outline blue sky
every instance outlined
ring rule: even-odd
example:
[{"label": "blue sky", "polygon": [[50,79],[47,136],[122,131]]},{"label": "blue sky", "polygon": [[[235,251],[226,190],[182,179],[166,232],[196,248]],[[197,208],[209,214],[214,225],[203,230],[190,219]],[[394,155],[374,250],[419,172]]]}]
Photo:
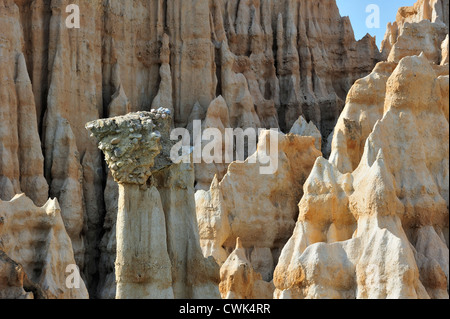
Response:
[{"label": "blue sky", "polygon": [[[336,0],[342,17],[343,16],[349,16],[353,27],[356,39],[358,40],[365,36],[368,33],[375,37],[379,48],[384,37],[384,36],[388,22],[394,22],[399,7],[408,6],[412,6],[417,0]],[[366,14],[366,7],[372,4],[379,6],[380,16],[380,28],[368,28],[366,25],[366,21],[373,11]]]}]

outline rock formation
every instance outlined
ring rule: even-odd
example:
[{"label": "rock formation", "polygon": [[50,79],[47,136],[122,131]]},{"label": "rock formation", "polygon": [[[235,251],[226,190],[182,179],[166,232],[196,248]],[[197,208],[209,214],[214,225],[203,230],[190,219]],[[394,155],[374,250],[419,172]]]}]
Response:
[{"label": "rock formation", "polygon": [[[400,8],[395,22],[389,24],[380,52],[370,34],[356,42],[349,17],[342,17],[334,0],[195,0],[136,0],[132,1],[30,0],[0,0],[0,216],[7,216],[7,222],[0,222],[0,239],[16,238],[11,221],[28,220],[16,245],[0,243],[0,298],[87,298],[116,298],[116,275],[120,280],[117,297],[139,296],[184,298],[219,297],[218,283],[224,298],[268,298],[275,284],[275,298],[319,298],[448,297],[448,169],[448,143],[449,95],[448,54],[449,0],[418,0],[415,6]],[[213,163],[171,163],[169,128],[186,128],[194,139],[194,120],[200,120],[202,129],[217,128],[223,136],[226,128],[262,130],[256,152],[246,145],[245,161]],[[132,258],[122,240],[117,248],[116,236],[134,238],[137,234],[126,235],[124,214],[137,214],[133,227],[142,226],[148,243],[136,247],[144,261],[160,263],[160,273],[121,263]],[[279,139],[277,174],[260,175],[261,164],[251,162],[266,155],[271,128]],[[80,290],[66,288],[65,266],[76,263],[82,274]],[[90,128],[101,135],[107,165],[84,124],[107,117]],[[80,29],[67,26],[68,4],[76,4],[80,11]],[[145,127],[139,118],[122,118],[131,111],[153,121]],[[124,125],[119,132],[109,131],[113,125]],[[224,142],[213,146],[225,150]],[[156,252],[148,256],[148,246]],[[215,261],[222,266],[220,276]],[[115,272],[116,251],[119,262]]]},{"label": "rock formation", "polygon": [[303,117],[304,116],[300,116],[300,117],[294,124],[290,131],[291,134],[296,134],[302,136],[310,136],[315,138],[315,145],[318,150],[322,150],[322,136],[320,132],[315,125],[311,122],[308,123]]},{"label": "rock formation", "polygon": [[[373,38],[367,36],[359,42],[355,41],[349,18],[340,17],[335,1],[318,1],[292,0],[270,1],[218,1],[215,5],[212,16],[215,29],[215,37],[219,43],[226,38],[231,52],[236,56],[235,70],[245,76],[262,126],[266,128],[274,123],[273,115],[276,109],[279,127],[287,132],[302,113],[308,121],[313,121],[325,137],[330,133],[343,106],[346,93],[355,80],[370,72],[376,62],[381,59]],[[218,70],[222,70],[223,66],[218,64]],[[223,90],[222,82],[217,85]]]},{"label": "rock formation", "polygon": [[235,73],[233,69],[236,59],[233,53],[229,50],[227,42],[223,42],[221,46],[221,73],[222,75],[221,84],[223,95],[229,109],[230,119],[230,123],[234,129],[237,127],[244,129],[250,128],[257,129],[262,125],[256,112],[251,94],[250,94],[246,78],[242,73]]},{"label": "rock formation", "polygon": [[341,174],[335,166],[322,158],[318,159],[304,187],[305,194],[299,205],[300,213],[293,235],[284,248],[274,274],[275,294],[276,298],[448,298],[448,143],[449,133],[448,122],[440,105],[442,82],[423,53],[423,55],[403,58],[387,81],[384,108],[382,119],[377,122],[367,139],[362,157],[357,168],[346,174]]},{"label": "rock formation", "polygon": [[239,238],[237,238],[236,248],[227,259],[221,269],[221,281],[220,286],[221,294],[223,299],[272,299],[274,287],[272,283],[264,282],[260,273],[255,272],[251,264],[246,256],[246,252],[242,245]]},{"label": "rock formation", "polygon": [[331,149],[330,161],[343,173],[351,172],[356,169],[361,159],[366,141],[374,126],[382,117],[385,109],[387,82],[393,71],[403,57],[424,54],[433,65],[436,75],[440,77],[442,96],[439,102],[444,113],[448,119],[448,107],[445,103],[448,99],[445,82],[448,77],[448,61],[446,65],[449,27],[447,18],[449,10],[447,1],[424,1],[420,0],[412,7],[400,8],[397,17],[397,21],[389,25],[381,48],[385,53],[388,61],[378,63],[371,74],[361,79],[357,80],[349,91],[344,109],[339,118],[330,139]]},{"label": "rock formation", "polygon": [[116,247],[115,276],[117,285],[115,295],[119,299],[149,298],[153,299],[174,298],[219,298],[217,285],[214,281],[218,270],[213,260],[205,260],[200,250],[197,227],[195,221],[193,180],[194,170],[170,162],[170,149],[173,144],[169,139],[172,117],[169,109],[160,108],[151,112],[140,112],[88,123],[86,127],[99,142],[99,147],[105,154],[105,158],[114,179],[119,185],[118,211],[116,225]]},{"label": "rock formation", "polygon": [[43,163],[44,159],[40,145],[38,129],[38,122],[36,116],[36,108],[30,78],[28,74],[25,58],[21,50],[23,45],[23,38],[20,30],[19,11],[15,5],[5,5],[2,0],[0,16],[0,25],[6,32],[2,36],[0,51],[0,70],[1,84],[0,98],[2,102],[2,109],[0,113],[0,147],[1,151],[0,162],[0,199],[9,200],[23,191],[38,205],[44,205],[48,198],[48,184],[44,178]]},{"label": "rock formation", "polygon": [[449,22],[449,2],[445,0],[418,0],[412,7],[403,7],[398,10],[396,21],[388,24],[386,34],[381,46],[381,50],[385,59],[398,63],[400,59],[406,56],[418,55],[423,51],[432,62],[440,63],[441,44],[448,32]]},{"label": "rock formation", "polygon": [[4,298],[26,298],[77,299],[89,297],[83,280],[79,277],[79,286],[74,288],[67,285],[70,273],[66,272],[69,266],[75,265],[75,259],[72,250],[72,244],[64,225],[60,208],[57,200],[50,200],[42,207],[38,207],[28,198],[23,194],[15,196],[11,201],[0,201],[0,295]]},{"label": "rock formation", "polygon": [[[196,190],[209,190],[212,182],[215,176],[221,180],[225,174],[230,163],[227,163],[225,158],[226,150],[226,144],[224,138],[221,139],[214,142],[219,144],[213,146],[216,147],[222,151],[221,162],[206,163],[202,159],[201,163],[196,164],[195,166]],[[208,109],[205,120],[202,122],[201,127],[202,131],[211,128],[218,129],[220,132],[222,137],[226,137],[226,129],[231,127],[228,107],[223,97],[220,96],[212,101]],[[203,141],[201,148],[203,150],[205,146],[205,141]],[[198,137],[193,135],[193,141]],[[193,130],[191,134],[194,134]]]},{"label": "rock formation", "polygon": [[[118,184],[115,181],[109,169],[104,192],[105,208],[106,212],[103,226],[104,234],[101,240],[100,245],[99,274],[99,281],[97,289],[97,297],[104,299],[114,299],[116,294],[116,289],[114,265],[116,254],[116,230],[115,226],[117,217],[119,192]],[[128,114],[131,110],[131,104],[123,89],[120,79],[120,68],[117,64],[113,69],[113,80],[116,92],[113,96],[109,106],[109,117],[115,117]]]},{"label": "rock formation", "polygon": [[154,99],[151,108],[153,109],[157,109],[161,107],[166,108],[170,110],[172,115],[174,113],[172,95],[173,95],[172,86],[172,79],[170,65],[170,57],[169,38],[167,34],[164,34],[162,38],[162,42],[160,54],[160,64],[161,62],[160,73],[161,80],[158,93]]},{"label": "rock formation", "polygon": [[396,63],[390,62],[380,62],[376,66],[371,74],[361,79],[357,80],[349,92],[347,98],[346,105],[340,116],[333,132],[331,150],[330,160],[340,172],[345,173],[352,172],[358,166],[364,150],[365,143],[374,126],[383,116],[386,92],[386,83],[396,66]]},{"label": "rock formation", "polygon": [[30,299],[35,296],[30,292],[26,292],[24,286],[24,279],[27,280],[26,275],[21,266],[8,257],[4,252],[0,251],[0,299]]},{"label": "rock formation", "polygon": [[438,64],[442,61],[441,52],[441,47],[446,35],[448,34],[448,26],[439,21],[432,23],[428,20],[423,20],[416,23],[405,23],[402,28],[397,39],[392,48],[388,57],[388,61],[390,61],[398,63],[403,57],[420,54],[423,51],[429,60]]},{"label": "rock formation", "polygon": [[[423,173],[402,171],[407,167],[423,170],[416,161],[400,166],[392,156],[397,148],[403,151],[396,157],[404,160],[409,145],[409,156],[416,157],[411,141],[420,141],[421,132],[440,131],[430,134],[424,145],[436,145],[448,139],[448,66],[445,62],[448,33],[448,26],[441,21],[443,15],[435,13],[433,22],[419,18],[402,21],[400,31],[390,50],[388,61],[378,63],[371,74],[357,81],[349,91],[345,107],[330,138],[331,154],[330,163],[322,158],[317,161],[304,187],[304,194],[300,202],[297,225],[291,238],[283,249],[274,276],[275,298],[448,298],[448,200],[447,171],[444,167],[448,160],[448,148],[433,151],[434,165],[424,158],[429,176],[423,181],[407,186],[412,180],[408,176],[423,176]],[[200,213],[203,207],[220,206],[206,223],[203,215],[198,216],[208,229],[223,225],[224,205],[216,205],[227,201],[224,194],[216,194],[221,185],[214,181],[209,194],[197,196]],[[437,116],[425,121],[421,113],[415,113],[417,126],[400,128],[403,134],[395,140],[396,133],[381,125],[394,113],[402,114],[431,104],[435,108],[429,113]],[[435,191],[434,204],[428,203],[439,212],[424,219],[413,214],[419,195],[413,189],[421,184]],[[219,261],[225,254],[221,249],[229,227],[221,231],[205,232],[205,238],[217,235],[218,242],[204,241],[204,253],[214,255]],[[290,130],[293,134],[319,136],[313,127],[306,129],[308,123],[301,117]],[[234,276],[227,270],[228,264],[222,273],[222,286],[227,286]],[[376,242],[392,241],[392,251],[401,253],[393,257],[392,253]],[[383,132],[384,142],[372,142],[374,132]],[[376,143],[377,151],[368,151],[368,143]],[[249,226],[246,236],[259,233]],[[432,123],[441,123],[438,128],[425,128]],[[421,55],[414,60],[403,58],[414,54]],[[376,194],[366,200],[360,200],[368,194]],[[227,191],[233,196],[241,191]],[[390,233],[379,233],[385,227]],[[233,216],[230,220],[234,223],[239,219]],[[436,11],[443,8],[439,5],[435,5]],[[363,158],[372,153],[370,160]],[[389,127],[396,127],[391,120]],[[386,263],[394,266],[386,269]],[[383,150],[390,153],[385,156]]]},{"label": "rock formation", "polygon": [[299,205],[300,214],[293,235],[283,249],[274,276],[275,298],[448,298],[448,77],[448,67],[445,38],[448,33],[448,1],[418,1],[415,6],[400,9],[395,23],[389,26],[382,49],[388,61],[378,63],[371,74],[357,81],[349,91],[345,107],[332,134],[331,153],[329,162],[322,158],[318,159],[304,187],[304,195]]},{"label": "rock formation", "polygon": [[[376,48],[374,39],[368,36],[356,42],[348,18],[342,18],[334,1],[323,0],[311,2],[307,0],[197,1],[193,7],[191,1],[139,0],[133,2],[64,0],[52,1],[39,0],[33,1],[0,0],[0,23],[2,30],[0,69],[2,80],[2,101],[6,101],[0,115],[0,164],[0,199],[9,200],[22,191],[39,206],[45,203],[49,196],[58,198],[75,253],[77,263],[84,275],[91,295],[99,296],[103,294],[102,282],[106,275],[104,260],[111,257],[112,251],[106,244],[111,224],[118,198],[117,186],[110,181],[104,186],[109,174],[103,167],[101,153],[84,128],[85,123],[98,119],[164,107],[173,110],[174,127],[189,127],[193,119],[204,120],[211,102],[221,95],[226,100],[232,127],[280,128],[287,133],[300,115],[317,126],[324,137],[329,135],[341,111],[346,93],[355,80],[369,73],[381,56]],[[67,28],[66,21],[70,13],[65,9],[70,4],[78,5],[80,13],[80,29]],[[197,181],[200,188],[206,189],[214,177],[209,174]],[[219,177],[223,174],[225,169],[218,168]]]},{"label": "rock formation", "polygon": [[[222,180],[215,177],[209,191],[200,190],[195,193],[201,246],[205,256],[213,256],[220,265],[224,264],[235,247],[236,241],[239,237],[243,247],[249,254],[251,263],[256,272],[260,273],[266,282],[271,282],[274,267],[280,251],[288,239],[286,235],[291,233],[294,227],[297,214],[297,204],[302,195],[301,187],[309,174],[316,158],[322,154],[315,146],[315,139],[311,137],[305,137],[292,134],[285,135],[277,132],[262,131],[257,151],[243,163],[234,162],[228,167],[228,171]],[[274,174],[264,175],[260,173],[261,163],[255,160],[262,157],[268,152],[270,140],[274,138],[278,139],[278,152],[272,156],[278,157],[278,169]]]}]

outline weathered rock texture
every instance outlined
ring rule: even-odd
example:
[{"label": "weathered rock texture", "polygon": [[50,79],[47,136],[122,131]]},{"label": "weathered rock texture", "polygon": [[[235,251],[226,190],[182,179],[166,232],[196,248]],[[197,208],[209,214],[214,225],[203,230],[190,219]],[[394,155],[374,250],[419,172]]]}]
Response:
[{"label": "weathered rock texture", "polygon": [[116,258],[115,265],[116,291],[110,286],[114,284],[111,279],[105,279],[105,289],[120,299],[151,298],[219,298],[218,287],[218,267],[212,259],[205,260],[200,250],[198,231],[195,216],[194,191],[194,173],[192,167],[172,163],[168,155],[173,144],[168,138],[172,120],[170,109],[161,108],[150,112],[140,112],[88,123],[86,127],[99,142],[99,147],[105,154],[105,158],[115,180],[119,185],[118,211],[116,227]]},{"label": "weathered rock texture", "polygon": [[21,265],[16,263],[11,259],[2,251],[0,251],[0,299],[32,299],[34,296],[32,292],[26,292],[24,285],[24,280],[27,280],[26,274],[23,270]]},{"label": "weathered rock texture", "polygon": [[[205,119],[210,104],[219,95],[223,96],[229,109],[230,124],[234,127],[280,128],[287,132],[301,114],[316,125],[324,136],[328,136],[343,106],[346,94],[355,80],[369,73],[381,56],[369,35],[359,42],[355,41],[349,19],[340,17],[335,1],[283,0],[221,1],[149,0],[124,1],[38,0],[0,0],[0,70],[2,107],[0,111],[0,199],[8,200],[23,192],[39,206],[44,204],[49,197],[58,197],[64,222],[71,240],[77,263],[83,273],[92,296],[101,296],[104,292],[101,281],[106,280],[109,271],[103,262],[111,257],[113,246],[109,236],[119,193],[102,163],[101,153],[84,128],[85,123],[101,118],[123,115],[131,111],[148,111],[152,108],[166,107],[173,111],[173,125],[187,127],[193,119]],[[66,28],[66,7],[70,4],[78,4],[81,16],[79,29]],[[199,186],[209,184],[214,176],[210,174],[206,178],[199,176]],[[219,177],[226,170],[218,166]]]},{"label": "weathered rock texture", "polygon": [[349,91],[346,104],[332,135],[330,160],[318,159],[304,187],[305,194],[299,204],[300,213],[294,233],[284,248],[274,274],[275,298],[448,298],[448,213],[448,155],[449,127],[448,122],[448,1],[418,1],[415,6],[400,9],[395,23],[389,26],[382,49],[388,61],[378,63],[371,74],[357,81]]},{"label": "weathered rock texture", "polygon": [[331,151],[330,160],[340,172],[345,173],[352,172],[358,166],[363,153],[366,141],[374,126],[383,116],[386,93],[386,82],[391,75],[397,64],[392,62],[380,62],[376,66],[371,74],[361,79],[357,80],[350,90],[346,101],[346,105],[338,120],[333,132],[331,147]]},{"label": "weathered rock texture", "polygon": [[[222,266],[221,275],[222,282],[221,286],[222,296],[227,295],[233,285],[227,277],[234,273],[240,261],[232,261],[236,258],[229,256],[234,249],[238,237],[242,246],[240,250],[247,253],[252,266],[256,273],[262,274],[262,279],[267,283],[272,280],[273,271],[280,252],[293,230],[298,213],[297,204],[302,195],[302,186],[310,172],[316,158],[322,154],[315,146],[315,138],[275,132],[263,131],[260,136],[259,149],[243,163],[233,162],[228,168],[226,175],[219,181],[216,175],[209,191],[200,190],[196,192],[197,217],[200,235],[200,242],[205,256],[212,256]],[[264,165],[256,161],[268,152],[270,140],[274,138],[278,138],[278,151],[273,156],[278,158],[278,169],[274,174],[266,175],[261,174],[260,169]],[[247,296],[245,292],[240,293],[236,292],[236,296]],[[250,282],[248,289],[252,290]],[[232,269],[225,270],[228,266]]]},{"label": "weathered rock texture", "polygon": [[294,124],[290,131],[291,134],[296,134],[302,136],[307,136],[314,137],[315,139],[315,145],[318,150],[322,150],[322,136],[320,132],[315,125],[311,122],[308,123],[305,119],[304,119],[302,115]]},{"label": "weathered rock texture", "polygon": [[[319,158],[304,186],[304,193],[299,204],[298,220],[292,236],[284,247],[280,256],[272,256],[276,267],[274,276],[275,298],[448,298],[448,61],[448,21],[443,17],[448,15],[448,3],[435,2],[431,4],[436,12],[429,16],[425,4],[420,2],[414,8],[415,17],[402,15],[407,9],[400,9],[398,19],[398,34],[393,38],[388,28],[387,37],[393,39],[386,55],[388,61],[378,63],[372,73],[356,82],[349,92],[344,109],[330,138],[331,156],[329,161]],[[229,250],[226,239],[238,226],[241,218],[250,221],[242,233],[242,246],[246,247],[246,238],[256,238],[261,243],[270,236],[259,239],[255,221],[268,213],[262,210],[277,211],[268,205],[259,206],[256,215],[251,218],[234,206],[230,211],[226,204],[230,197],[233,203],[241,203],[235,198],[243,198],[239,186],[226,192],[220,192],[232,171],[232,164],[222,181],[215,180],[208,193],[197,193],[197,208],[204,252],[221,261]],[[238,248],[221,267],[221,295],[239,298],[251,298],[254,268],[265,275],[270,263],[258,269],[259,260],[252,260],[249,249]],[[291,129],[291,134],[321,136],[302,116]],[[246,204],[254,202],[255,190],[246,193]],[[268,222],[263,231],[269,234],[276,222]],[[257,183],[262,190],[265,185],[275,185],[267,179]],[[247,177],[237,185],[248,187]],[[229,210],[233,216],[226,216]],[[270,275],[264,279],[270,281]]]},{"label": "weathered rock texture", "polygon": [[[28,209],[39,212],[50,196],[58,199],[61,219],[57,233],[62,242],[41,254],[42,247],[35,240],[23,246],[51,263],[30,266],[30,254],[7,251],[0,258],[0,294],[5,297],[87,297],[86,290],[67,291],[59,268],[69,262],[78,264],[91,297],[115,298],[116,212],[142,212],[142,203],[126,202],[125,198],[138,197],[152,209],[154,220],[143,220],[146,229],[160,228],[145,238],[167,238],[159,243],[162,286],[155,290],[145,287],[139,295],[182,298],[217,296],[218,270],[211,259],[205,261],[199,250],[222,264],[232,255],[222,273],[222,294],[246,298],[263,297],[256,287],[260,276],[267,288],[284,245],[291,238],[282,255],[275,283],[277,297],[448,297],[445,284],[448,280],[448,172],[440,161],[448,161],[448,58],[449,0],[420,0],[412,7],[400,8],[395,23],[390,24],[380,53],[370,35],[356,42],[348,17],[341,17],[334,0],[137,0],[133,1],[31,0],[0,0],[0,186],[1,214],[20,216],[22,202],[14,196],[24,193],[33,203]],[[248,162],[228,164],[174,164],[169,161],[168,127],[187,127],[192,136],[193,120],[203,120],[202,128],[274,128],[290,134],[280,134],[279,170],[274,176],[259,176],[259,166]],[[136,146],[156,138],[142,133],[143,127],[135,127],[119,140],[106,139],[108,168],[104,165],[101,152],[84,127],[87,122],[161,108],[169,109],[173,116],[161,132],[161,153],[152,161]],[[78,4],[81,15],[81,29],[66,28],[66,5]],[[322,258],[341,261],[332,268],[317,268],[315,262]],[[114,178],[124,179],[129,188],[120,193]],[[402,129],[392,130],[389,118],[397,116]],[[252,271],[241,272],[235,265],[250,263]],[[338,287],[326,288],[338,273]],[[267,145],[267,131],[258,142],[261,147]],[[317,160],[321,148],[330,161]],[[144,271],[138,272],[146,282],[153,277]],[[378,278],[388,278],[389,283],[373,284]],[[427,149],[411,151],[415,142]],[[248,274],[253,279],[243,285],[241,279]],[[53,283],[46,285],[47,276],[57,276]],[[243,245],[233,253],[238,236]],[[41,234],[54,233],[48,224]],[[417,115],[426,103],[430,110]],[[131,285],[140,278],[127,278]],[[151,180],[145,191],[139,187]],[[140,159],[126,157],[131,152]],[[194,182],[198,191],[194,202]],[[313,245],[318,241],[334,243]],[[309,278],[300,284],[297,278]],[[304,186],[311,169],[313,174]],[[47,266],[56,272],[46,273]]]},{"label": "weathered rock texture", "polygon": [[[222,160],[217,163],[205,163],[203,159],[202,159],[201,163],[195,165],[196,189],[199,190],[209,190],[211,183],[215,176],[221,180],[225,174],[230,163],[227,163],[225,158],[226,150],[226,144],[224,139],[226,132],[225,130],[232,127],[230,122],[229,109],[223,97],[220,96],[212,101],[208,108],[205,120],[200,123],[202,123],[201,127],[203,131],[210,128],[218,129],[220,131],[222,138],[216,141],[214,146],[222,151]],[[206,142],[203,140],[202,149],[204,149]],[[194,141],[197,137],[198,136],[193,136]],[[194,134],[193,130],[191,134]]]},{"label": "weathered rock texture", "polygon": [[0,47],[0,71],[1,85],[0,98],[2,102],[2,107],[0,111],[0,147],[1,151],[0,162],[0,199],[9,200],[22,191],[26,192],[38,205],[43,205],[48,199],[48,185],[44,177],[43,164],[44,158],[42,153],[38,130],[38,122],[36,116],[36,108],[30,79],[22,50],[24,41],[22,36],[19,11],[13,3],[6,5],[1,1],[0,25],[4,31],[1,38]]},{"label": "weathered rock texture", "polygon": [[[440,92],[448,90],[448,82],[437,75],[426,56],[404,57],[387,80],[384,107],[381,120],[377,121],[366,140],[362,156],[356,168],[345,174],[340,173],[338,167],[322,158],[318,159],[304,187],[305,194],[299,204],[300,213],[293,235],[283,249],[274,275],[275,297],[280,298],[448,298],[448,273],[449,265],[448,234],[449,194],[448,185],[449,129],[448,120],[441,106],[443,99],[449,99]],[[376,84],[376,73],[366,81]],[[382,72],[387,65],[381,65],[378,72]]]},{"label": "weathered rock texture", "polygon": [[442,51],[441,56],[442,56],[441,65],[444,65],[449,63],[449,36],[448,33],[445,39],[442,43],[441,48]]},{"label": "weathered rock texture", "polygon": [[222,299],[272,299],[274,288],[273,284],[262,280],[262,275],[254,270],[246,255],[246,251],[238,237],[236,245],[236,248],[227,259],[221,269],[221,279],[220,288]]},{"label": "weathered rock texture", "polygon": [[57,200],[50,200],[42,207],[38,207],[28,198],[23,194],[16,196],[9,202],[0,201],[0,295],[4,298],[44,298],[71,299],[88,298],[88,293],[83,280],[80,280],[80,287],[76,289],[67,286],[66,282],[68,274],[66,270],[68,266],[75,265],[74,255],[71,248],[72,244],[64,225],[60,208]]},{"label": "weathered rock texture", "polygon": [[393,71],[403,57],[423,54],[432,64],[441,85],[441,97],[438,102],[448,121],[448,84],[444,83],[448,80],[448,37],[449,30],[448,23],[448,16],[449,12],[448,1],[434,1],[420,0],[412,7],[400,8],[397,15],[397,21],[389,25],[383,42],[382,49],[386,54],[387,61],[378,63],[371,74],[361,79],[357,80],[348,93],[345,107],[338,120],[330,139],[331,149],[330,161],[343,173],[349,173],[356,169],[360,162],[366,141],[374,126],[383,117],[387,96],[385,91],[389,88],[387,82]]}]

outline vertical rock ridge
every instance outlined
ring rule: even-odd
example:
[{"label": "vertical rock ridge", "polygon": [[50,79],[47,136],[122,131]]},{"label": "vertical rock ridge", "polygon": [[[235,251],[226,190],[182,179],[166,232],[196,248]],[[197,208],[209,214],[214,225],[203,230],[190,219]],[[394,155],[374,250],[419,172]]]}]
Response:
[{"label": "vertical rock ridge", "polygon": [[[114,296],[111,260],[114,256],[115,218],[119,188],[114,184],[112,175],[104,166],[102,156],[84,128],[85,123],[104,117],[113,117],[160,107],[172,108],[174,127],[190,127],[194,119],[219,123],[213,113],[215,99],[222,95],[227,105],[231,128],[276,128],[288,133],[300,116],[317,127],[324,139],[330,134],[344,105],[346,95],[355,80],[367,75],[381,58],[372,36],[356,42],[349,19],[341,17],[335,1],[279,0],[202,0],[192,1],[138,0],[134,1],[0,0],[0,28],[5,31],[0,38],[0,98],[6,102],[0,111],[0,199],[8,200],[23,192],[39,206],[44,204],[48,196],[56,196],[61,206],[61,214],[71,240],[76,261],[82,271],[91,296]],[[318,156],[312,140],[287,137],[294,149],[306,150],[308,165],[292,169],[300,180],[306,180],[314,156]],[[423,7],[421,18],[431,16],[432,21],[444,20],[448,7],[446,1],[430,1],[430,9]],[[65,24],[66,6],[73,3],[79,6],[81,14],[81,29],[68,29]],[[197,180],[199,187],[208,188],[215,173],[219,183],[227,173],[225,167],[217,167]],[[302,160],[286,150],[286,167]],[[266,278],[274,266],[253,267]],[[257,247],[254,259],[268,255],[266,248]],[[298,202],[302,187],[295,181],[296,192],[292,197]],[[445,55],[439,50],[439,61],[445,65]],[[439,82],[445,94],[445,73]],[[280,204],[272,197],[270,205]],[[276,249],[281,249],[281,242],[276,242]],[[229,123],[221,117],[225,128]],[[439,37],[439,48],[444,44]]]}]

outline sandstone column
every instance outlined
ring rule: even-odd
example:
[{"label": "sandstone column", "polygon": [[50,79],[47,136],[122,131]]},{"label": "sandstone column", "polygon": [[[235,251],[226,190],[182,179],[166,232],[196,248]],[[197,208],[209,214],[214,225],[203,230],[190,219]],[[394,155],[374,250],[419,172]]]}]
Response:
[{"label": "sandstone column", "polygon": [[[166,238],[166,223],[159,192],[151,182],[152,169],[155,164],[155,159],[163,150],[160,131],[171,123],[170,111],[165,108],[157,111],[132,113],[124,116],[90,122],[86,126],[99,141],[99,148],[104,152],[106,160],[115,180],[119,185],[119,197],[117,223],[117,254],[115,266],[117,286],[117,293],[116,298],[173,298],[171,261],[168,252]],[[156,159],[157,165],[161,164]]]}]

